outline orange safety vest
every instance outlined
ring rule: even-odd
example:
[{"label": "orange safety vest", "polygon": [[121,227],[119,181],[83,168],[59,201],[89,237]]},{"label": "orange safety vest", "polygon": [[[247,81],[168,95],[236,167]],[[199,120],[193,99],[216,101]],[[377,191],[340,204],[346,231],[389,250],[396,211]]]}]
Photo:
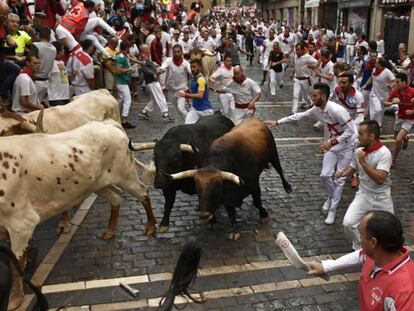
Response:
[{"label": "orange safety vest", "polygon": [[81,2],[75,6],[63,17],[61,22],[60,23],[61,26],[68,30],[71,34],[75,36],[79,35],[83,32],[88,21],[89,15],[89,11],[85,8],[83,3]]}]

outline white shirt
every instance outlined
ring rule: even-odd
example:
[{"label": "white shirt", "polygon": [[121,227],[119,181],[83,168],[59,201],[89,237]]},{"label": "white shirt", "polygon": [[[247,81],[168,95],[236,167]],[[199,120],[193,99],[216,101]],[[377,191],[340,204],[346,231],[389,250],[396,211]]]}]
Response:
[{"label": "white shirt", "polygon": [[358,117],[363,119],[364,109],[364,97],[362,93],[352,86],[346,97],[343,93],[342,90],[339,86],[333,90],[330,100],[334,101],[344,107],[349,113],[353,120],[356,120]]},{"label": "white shirt", "polygon": [[368,42],[367,41],[363,41],[361,42],[357,42],[355,46],[357,48],[362,46],[366,48],[367,52],[369,48]]},{"label": "white shirt", "polygon": [[29,101],[33,104],[39,104],[38,96],[36,87],[33,81],[30,76],[25,73],[20,73],[16,79],[14,83],[13,90],[13,95],[12,110],[16,112],[30,112],[34,110],[29,108],[23,107],[20,103],[20,96],[29,96]]},{"label": "white shirt", "polygon": [[194,40],[190,39],[187,41],[185,41],[181,39],[179,42],[179,43],[182,47],[183,49],[183,53],[185,54],[189,52],[193,47],[193,41]]},{"label": "white shirt", "polygon": [[299,57],[295,56],[294,66],[295,72],[295,77],[305,78],[306,77],[310,77],[312,74],[312,69],[308,68],[307,64],[308,66],[309,64],[313,65],[319,62],[312,56],[307,53]]},{"label": "white shirt", "polygon": [[378,41],[377,42],[377,52],[381,54],[385,54],[385,43],[383,39],[382,39]]},{"label": "white shirt", "polygon": [[149,34],[146,39],[145,42],[146,45],[150,46],[152,41],[155,39],[155,35],[153,34]]},{"label": "white shirt", "polygon": [[[320,72],[324,75],[334,75],[334,69],[333,71],[334,63],[333,65],[332,61],[329,61],[324,67],[322,67],[323,65],[321,61],[320,66]],[[334,79],[330,81],[330,80],[321,77],[317,77],[319,78],[318,81],[319,82],[325,83],[329,85],[331,93],[334,91],[334,83],[335,83]]]},{"label": "white shirt", "polygon": [[325,124],[325,138],[329,141],[337,139],[338,143],[345,144],[352,147],[358,135],[356,126],[346,109],[340,105],[332,101],[328,101],[324,109],[314,106],[306,111],[298,113],[292,115],[278,120],[278,124],[282,124],[294,121],[298,121],[307,118],[313,118]]},{"label": "white shirt", "polygon": [[358,37],[356,33],[354,32],[352,33],[347,33],[345,36],[347,46],[348,45],[355,45],[358,39]]},{"label": "white shirt", "polygon": [[234,97],[236,103],[241,104],[246,104],[250,102],[257,93],[261,93],[261,89],[258,83],[253,80],[249,78],[246,78],[244,82],[241,84],[236,83],[234,80],[230,81],[228,85],[223,88],[226,93],[232,93]]},{"label": "white shirt", "polygon": [[180,66],[176,66],[173,61],[172,57],[168,57],[161,65],[161,69],[167,69],[165,83],[167,89],[173,91],[188,90],[188,76],[191,75],[191,68],[189,62],[184,59],[183,62]]},{"label": "white shirt", "polygon": [[197,37],[195,44],[198,48],[202,49],[206,49],[213,52],[215,50],[216,46],[215,41],[210,37],[206,40],[200,36],[201,37]]},{"label": "white shirt", "polygon": [[220,88],[224,88],[226,85],[232,81],[234,75],[233,72],[233,67],[230,68],[232,69],[228,69],[223,65],[225,64],[221,64],[221,66],[212,74],[210,78],[215,79],[214,86]]},{"label": "white shirt", "polygon": [[278,38],[275,36],[273,40],[267,39],[265,39],[263,45],[265,49],[264,54],[264,58],[266,59],[270,58],[269,57],[270,52],[273,50],[273,45],[275,42],[279,42]]},{"label": "white shirt", "polygon": [[377,76],[374,75],[376,68],[373,72],[372,79],[373,77],[373,84],[371,94],[381,100],[381,101],[385,101],[388,95],[388,89],[389,85],[395,78],[394,74],[387,68],[385,68],[382,73]]},{"label": "white shirt", "polygon": [[78,57],[71,55],[67,63],[67,69],[68,73],[75,72],[76,74],[70,78],[72,86],[80,88],[85,88],[85,92],[88,88],[90,92],[89,86],[87,80],[94,78],[94,66],[92,58],[85,52],[81,51],[80,53],[83,53],[85,58],[90,61],[87,63],[82,63]]},{"label": "white shirt", "polygon": [[294,47],[295,39],[294,37],[291,33],[288,38],[285,38],[284,34],[280,34],[278,39],[280,43],[280,47],[283,54],[289,54],[292,50],[293,45]]},{"label": "white shirt", "polygon": [[391,184],[390,174],[390,169],[392,162],[392,155],[390,151],[386,146],[382,146],[381,148],[377,150],[366,155],[366,161],[369,166],[376,169],[386,171],[388,174],[383,184],[379,185],[373,180],[370,178],[361,165],[356,155],[361,150],[364,148],[358,148],[354,153],[353,158],[351,162],[351,167],[355,169],[358,173],[359,179],[360,180],[359,189],[363,191],[367,191],[371,193],[379,194],[384,193],[389,193]]},{"label": "white shirt", "polygon": [[53,66],[52,70],[50,74],[48,93],[49,101],[61,100],[65,100],[70,99],[70,87],[66,69],[65,65],[63,61],[55,60]]}]

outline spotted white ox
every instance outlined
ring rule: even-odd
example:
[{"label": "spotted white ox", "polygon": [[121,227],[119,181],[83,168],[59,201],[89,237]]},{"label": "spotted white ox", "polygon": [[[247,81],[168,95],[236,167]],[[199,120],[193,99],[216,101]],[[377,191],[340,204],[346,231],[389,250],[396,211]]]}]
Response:
[{"label": "spotted white ox", "polygon": [[[65,105],[61,106],[51,107],[44,110],[43,125],[44,130],[49,134],[58,133],[74,129],[90,121],[102,121],[106,119],[112,119],[120,123],[119,106],[117,100],[105,89],[94,91],[75,97],[73,101]],[[37,121],[40,111],[34,111],[20,116],[15,113],[5,111],[0,114],[0,136],[7,136],[11,135],[33,133],[36,127],[32,124]]]},{"label": "spotted white ox", "polygon": [[105,238],[111,238],[114,234],[116,227],[122,191],[128,192],[143,204],[147,215],[146,234],[153,234],[155,230],[155,221],[148,193],[148,188],[139,179],[135,160],[128,146],[130,141],[119,123],[111,120],[101,122],[90,122],[85,125],[73,130],[57,134],[40,134],[0,137],[0,234],[2,238],[9,236],[13,252],[20,258],[26,248],[36,226],[40,223],[80,203],[89,195],[94,192],[110,201],[112,206],[110,220],[104,234]]}]

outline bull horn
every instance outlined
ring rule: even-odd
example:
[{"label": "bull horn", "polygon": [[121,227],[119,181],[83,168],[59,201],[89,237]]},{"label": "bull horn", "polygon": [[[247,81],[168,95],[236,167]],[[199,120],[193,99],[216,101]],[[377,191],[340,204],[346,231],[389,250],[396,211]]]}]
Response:
[{"label": "bull horn", "polygon": [[133,151],[140,151],[154,149],[155,147],[155,142],[150,142],[152,143],[131,143],[132,152]]},{"label": "bull horn", "polygon": [[44,108],[42,107],[38,115],[37,121],[36,122],[36,126],[35,133],[45,133],[43,126],[43,122]]},{"label": "bull horn", "polygon": [[221,172],[221,177],[222,175],[223,180],[227,180],[232,182],[238,185],[242,185],[244,183],[242,179],[239,176],[229,172]]},{"label": "bull horn", "polygon": [[173,180],[179,180],[187,178],[193,178],[195,175],[197,171],[198,170],[189,170],[185,171],[169,175]]},{"label": "bull horn", "polygon": [[179,147],[182,152],[186,152],[193,153],[198,152],[200,151],[196,148],[188,144],[180,144]]}]

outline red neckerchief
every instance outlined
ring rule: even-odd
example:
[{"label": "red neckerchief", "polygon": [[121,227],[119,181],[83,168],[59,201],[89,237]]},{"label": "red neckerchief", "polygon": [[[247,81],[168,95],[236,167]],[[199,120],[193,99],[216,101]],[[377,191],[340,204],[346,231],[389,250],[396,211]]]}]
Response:
[{"label": "red neckerchief", "polygon": [[359,39],[358,42],[360,44],[365,40]]},{"label": "red neckerchief", "polygon": [[237,83],[241,85],[246,79],[247,78],[246,75],[243,74],[240,78],[241,79],[237,79],[234,77],[233,76],[233,80]]},{"label": "red neckerchief", "polygon": [[180,66],[183,62],[183,57],[181,57],[177,60],[173,57],[172,59],[174,64],[177,66]]},{"label": "red neckerchief", "polygon": [[370,147],[366,148],[364,148],[364,152],[366,153],[367,156],[370,153],[374,152],[378,150],[383,146],[384,146],[379,139],[375,141]]},{"label": "red neckerchief", "polygon": [[34,80],[34,74],[33,70],[29,67],[28,66],[24,66],[22,70],[21,69],[21,73],[25,73],[26,74],[33,80]]},{"label": "red neckerchief", "polygon": [[376,68],[373,73],[373,76],[379,76],[385,69],[386,68],[382,68],[380,69]]},{"label": "red neckerchief", "polygon": [[323,60],[322,63],[322,68],[323,68],[328,64],[330,60],[324,62]]},{"label": "red neckerchief", "polygon": [[284,34],[285,39],[286,38],[289,38],[290,36],[290,34]]},{"label": "red neckerchief", "polygon": [[376,65],[370,62],[367,62],[365,67],[367,71],[368,70],[372,70],[374,67]]},{"label": "red neckerchief", "polygon": [[272,49],[277,53],[280,53],[281,52],[281,48],[279,47],[280,48],[276,48]]}]

